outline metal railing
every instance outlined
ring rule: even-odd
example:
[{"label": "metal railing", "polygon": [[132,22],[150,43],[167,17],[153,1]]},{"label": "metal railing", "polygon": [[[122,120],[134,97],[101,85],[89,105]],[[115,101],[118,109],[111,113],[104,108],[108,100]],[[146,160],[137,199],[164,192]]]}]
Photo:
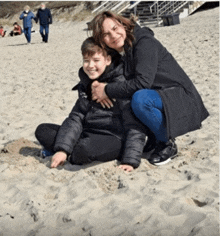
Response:
[{"label": "metal railing", "polygon": [[130,10],[137,6],[141,1],[135,1],[135,3],[133,4],[129,4],[131,5],[127,8]]},{"label": "metal railing", "polygon": [[107,3],[108,3],[108,1],[104,1],[101,5],[93,10],[92,13],[96,13],[97,12]]},{"label": "metal railing", "polygon": [[120,1],[119,4],[112,8],[111,11],[113,11],[119,14],[120,13],[126,9],[130,6],[130,3],[126,1]]},{"label": "metal railing", "polygon": [[158,17],[159,17],[166,14],[171,14],[178,11],[180,9],[185,5],[191,3],[188,1],[159,1],[161,2],[156,1],[156,2],[152,4],[150,8],[150,12]]},{"label": "metal railing", "polygon": [[137,1],[133,4],[130,4],[130,1],[104,1],[101,5],[92,11],[92,13],[96,13],[96,14],[101,12],[104,11],[110,10],[115,12],[119,14],[125,10],[128,9],[130,10],[137,6],[141,1]]},{"label": "metal railing", "polygon": [[110,10],[116,6],[120,3],[122,2],[116,1],[106,1],[104,2],[98,7],[91,12],[93,13],[97,13],[95,14],[102,12],[102,11],[106,11]]}]

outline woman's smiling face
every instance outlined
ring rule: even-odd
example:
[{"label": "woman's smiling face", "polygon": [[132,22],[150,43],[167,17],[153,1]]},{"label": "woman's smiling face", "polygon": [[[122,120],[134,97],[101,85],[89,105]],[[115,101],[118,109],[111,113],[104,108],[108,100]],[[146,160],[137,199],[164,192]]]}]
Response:
[{"label": "woman's smiling face", "polygon": [[123,49],[126,37],[126,32],[124,26],[115,20],[114,20],[111,18],[106,18],[103,23],[103,40],[106,45],[111,48],[114,49],[119,52],[123,51]]}]

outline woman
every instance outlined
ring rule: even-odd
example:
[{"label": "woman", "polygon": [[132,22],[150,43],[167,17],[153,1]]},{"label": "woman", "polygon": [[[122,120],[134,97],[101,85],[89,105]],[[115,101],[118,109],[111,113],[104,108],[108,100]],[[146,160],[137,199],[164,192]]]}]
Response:
[{"label": "woman", "polygon": [[174,138],[201,127],[201,122],[208,117],[209,113],[204,106],[200,96],[192,82],[170,53],[166,49],[158,40],[154,38],[154,34],[152,30],[146,27],[142,28],[133,21],[108,11],[96,16],[91,23],[93,36],[97,42],[103,47],[115,50],[122,55],[122,59],[124,62],[124,74],[127,81],[108,84],[99,83],[95,81],[92,86],[93,100],[106,104],[110,104],[110,99],[125,98],[132,97],[132,109],[136,116],[152,131],[154,135],[149,137],[149,141],[156,137],[155,148],[150,157],[149,162],[156,165],[160,165],[166,163],[177,154],[177,147],[174,141]]},{"label": "woman", "polygon": [[32,23],[32,19],[36,20],[35,19],[35,18],[34,14],[30,11],[30,8],[27,4],[24,8],[24,10],[20,16],[20,19],[23,20],[23,28],[25,36],[27,40],[27,43],[30,44],[31,42],[31,33]]}]

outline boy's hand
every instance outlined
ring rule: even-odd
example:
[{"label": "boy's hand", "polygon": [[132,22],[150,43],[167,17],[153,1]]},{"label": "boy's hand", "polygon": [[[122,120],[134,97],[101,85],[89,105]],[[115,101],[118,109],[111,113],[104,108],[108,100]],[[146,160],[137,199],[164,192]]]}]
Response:
[{"label": "boy's hand", "polygon": [[125,171],[130,172],[134,170],[134,168],[132,166],[128,165],[119,165],[119,168],[124,170]]},{"label": "boy's hand", "polygon": [[59,151],[60,152],[56,152],[52,158],[51,168],[55,168],[59,165],[63,165],[67,158],[67,154],[65,152]]}]

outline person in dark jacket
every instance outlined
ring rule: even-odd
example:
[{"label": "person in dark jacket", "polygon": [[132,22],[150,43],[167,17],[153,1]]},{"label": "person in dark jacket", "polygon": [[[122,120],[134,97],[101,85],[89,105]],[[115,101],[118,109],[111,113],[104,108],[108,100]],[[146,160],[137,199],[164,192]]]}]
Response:
[{"label": "person in dark jacket", "polygon": [[36,20],[35,19],[35,18],[34,14],[30,11],[30,8],[27,4],[24,8],[24,10],[20,16],[20,19],[23,20],[23,28],[24,34],[27,40],[27,43],[30,44],[31,42],[31,33],[32,23],[32,19]]},{"label": "person in dark jacket", "polygon": [[50,9],[46,8],[46,5],[43,3],[41,3],[41,6],[37,13],[36,18],[36,23],[37,23],[39,19],[40,23],[40,33],[42,37],[42,41],[46,43],[48,42],[49,28],[49,24],[52,24],[52,17]]},{"label": "person in dark jacket", "polygon": [[95,81],[92,86],[93,98],[99,102],[108,101],[109,98],[132,98],[132,109],[135,114],[154,134],[154,136],[149,137],[149,142],[154,143],[154,150],[149,158],[149,162],[156,165],[164,164],[171,160],[177,153],[177,148],[174,138],[189,132],[200,128],[203,120],[207,118],[209,114],[205,107],[199,94],[192,82],[174,58],[160,42],[155,38],[152,30],[146,27],[142,28],[133,21],[108,11],[96,16],[91,23],[91,27],[93,31],[93,36],[97,42],[104,48],[110,48],[115,50],[122,55],[125,68],[124,74],[127,80],[123,82],[117,82],[109,84],[105,84]]},{"label": "person in dark jacket", "polygon": [[42,146],[49,152],[56,152],[53,157],[51,167],[56,167],[63,162],[70,156],[69,161],[73,164],[80,164],[89,163],[93,161],[100,161],[104,162],[119,159],[121,163],[120,168],[126,171],[131,171],[139,166],[146,138],[147,129],[132,113],[129,99],[120,99],[112,100],[113,106],[97,103],[91,99],[91,83],[95,80],[109,84],[113,82],[125,80],[123,73],[123,63],[115,58],[111,61],[111,56],[104,50],[99,47],[95,42],[93,38],[89,38],[83,42],[81,49],[83,57],[83,67],[79,71],[80,82],[72,90],[78,90],[79,96],[68,118],[66,118],[61,126],[53,124],[42,124],[38,126],[35,133],[36,137]]}]

